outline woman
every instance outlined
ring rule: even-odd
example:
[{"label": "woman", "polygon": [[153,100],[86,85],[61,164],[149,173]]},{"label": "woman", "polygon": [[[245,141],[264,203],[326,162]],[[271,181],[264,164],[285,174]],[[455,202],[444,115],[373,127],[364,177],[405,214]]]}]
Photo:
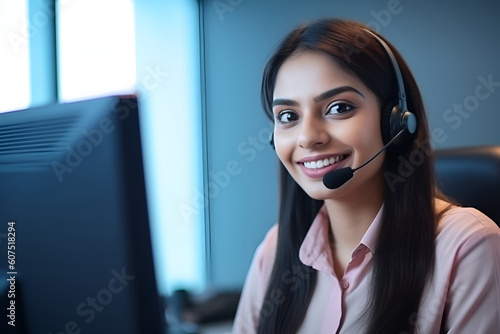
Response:
[{"label": "woman", "polygon": [[[360,23],[338,20],[322,20],[293,30],[281,43],[265,68],[262,89],[262,100],[266,113],[274,122],[274,146],[282,164],[279,221],[269,232],[257,250],[244,287],[234,325],[234,333],[500,333],[500,230],[490,219],[475,209],[458,207],[450,203],[435,187],[429,132],[420,92],[410,71],[398,53]],[[323,182],[325,176],[346,166],[355,169],[354,176],[334,189],[327,188]],[[398,124],[400,117],[391,116],[393,106],[406,103],[417,125]],[[398,84],[398,69],[404,83]],[[406,97],[397,94],[406,88]],[[391,62],[390,49],[396,59]]]}]

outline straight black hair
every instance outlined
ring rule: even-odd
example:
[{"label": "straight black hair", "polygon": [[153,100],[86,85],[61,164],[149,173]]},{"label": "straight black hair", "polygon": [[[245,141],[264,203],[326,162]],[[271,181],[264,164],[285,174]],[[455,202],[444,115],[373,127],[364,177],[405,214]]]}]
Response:
[{"label": "straight black hair", "polygon": [[[434,199],[438,194],[435,188],[433,163],[427,122],[420,92],[413,76],[398,52],[387,42],[395,55],[401,71],[406,89],[409,110],[414,113],[418,121],[418,131],[402,143],[386,152],[384,164],[385,172],[384,209],[373,261],[373,271],[370,296],[365,314],[367,326],[366,333],[379,334],[407,332],[415,332],[415,320],[422,295],[434,265],[435,248],[434,243],[438,216],[435,212]],[[347,73],[360,79],[378,98],[381,106],[397,103],[397,83],[391,63],[384,49],[364,25],[355,22],[335,19],[323,19],[295,29],[285,37],[269,60],[264,70],[261,95],[263,107],[267,115],[273,120],[272,101],[277,74],[281,66],[290,56],[306,51],[317,52],[327,55]],[[296,333],[302,323],[315,287],[317,273],[300,262],[298,255],[300,246],[323,202],[311,198],[300,188],[283,166],[280,166],[280,190],[279,225],[276,257],[265,299],[271,298],[272,291],[281,291],[285,298],[271,313],[261,312],[258,330],[259,334]],[[300,281],[300,287],[288,285],[282,277],[293,268],[301,268],[306,275]],[[401,175],[401,162],[411,163],[413,169]]]}]

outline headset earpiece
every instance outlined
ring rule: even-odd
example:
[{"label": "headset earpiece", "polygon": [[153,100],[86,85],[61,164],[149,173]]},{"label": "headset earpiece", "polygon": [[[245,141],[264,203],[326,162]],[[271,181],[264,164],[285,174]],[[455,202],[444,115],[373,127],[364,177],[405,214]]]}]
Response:
[{"label": "headset earpiece", "polygon": [[381,117],[381,128],[383,143],[384,145],[388,143],[394,136],[393,130],[392,129],[394,109],[397,108],[399,109],[399,105],[397,105],[395,101],[391,101],[393,102],[387,104],[382,108]]},{"label": "headset earpiece", "polygon": [[[417,126],[417,121],[415,116],[412,112],[408,111],[402,113],[399,104],[389,103],[382,109],[381,120],[382,137],[384,145],[397,135],[401,130],[406,130],[410,134],[415,134]],[[397,140],[394,144],[396,147],[401,141]]]},{"label": "headset earpiece", "polygon": [[401,123],[404,128],[411,134],[415,134],[417,127],[417,121],[416,117],[412,112],[408,111],[404,112],[401,119]]}]

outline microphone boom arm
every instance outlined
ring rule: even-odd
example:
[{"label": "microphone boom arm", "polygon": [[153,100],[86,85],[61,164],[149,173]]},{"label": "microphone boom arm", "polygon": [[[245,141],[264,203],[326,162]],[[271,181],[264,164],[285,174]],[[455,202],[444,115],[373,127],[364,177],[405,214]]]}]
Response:
[{"label": "microphone boom arm", "polygon": [[353,168],[353,172],[363,167],[369,163],[373,160],[383,151],[389,146],[403,133],[404,133],[405,129],[403,129],[395,136],[385,145],[381,148],[379,152],[378,152],[368,160],[366,162],[354,169]]}]

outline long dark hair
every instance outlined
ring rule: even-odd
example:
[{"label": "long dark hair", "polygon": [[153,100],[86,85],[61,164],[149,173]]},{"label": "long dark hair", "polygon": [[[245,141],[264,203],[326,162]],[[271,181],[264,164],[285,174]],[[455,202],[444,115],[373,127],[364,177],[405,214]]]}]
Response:
[{"label": "long dark hair", "polygon": [[[437,194],[434,185],[434,170],[427,122],[420,92],[413,76],[398,52],[387,42],[391,47],[400,67],[406,89],[408,107],[418,120],[417,132],[400,145],[387,151],[384,163],[385,170],[384,209],[374,257],[371,295],[366,309],[367,333],[398,333],[402,331],[415,332],[415,320],[422,294],[434,266],[434,243],[437,218],[434,207],[434,198]],[[262,84],[262,104],[268,116],[273,119],[271,106],[276,77],[281,66],[288,57],[303,51],[319,52],[328,56],[346,72],[360,79],[378,98],[381,106],[397,103],[397,83],[391,63],[385,51],[377,40],[365,30],[365,26],[355,22],[332,19],[325,19],[295,29],[280,43],[265,67]],[[296,333],[305,316],[316,283],[316,272],[302,264],[298,257],[299,249],[312,222],[323,202],[312,199],[302,190],[282,165],[278,239],[276,258],[265,298],[270,301],[277,290],[283,294],[282,303],[276,304],[272,312],[261,311],[258,333]],[[292,285],[284,278],[293,268],[302,270],[301,278]]]}]

